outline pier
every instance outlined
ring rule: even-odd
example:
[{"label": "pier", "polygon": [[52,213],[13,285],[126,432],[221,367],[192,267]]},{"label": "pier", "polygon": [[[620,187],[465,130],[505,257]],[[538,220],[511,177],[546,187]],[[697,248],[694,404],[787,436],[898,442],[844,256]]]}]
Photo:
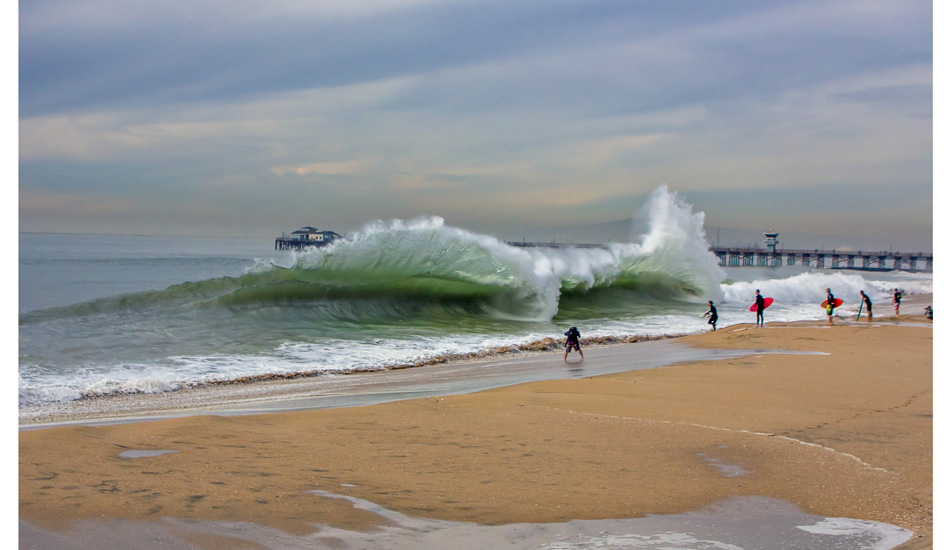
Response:
[{"label": "pier", "polygon": [[896,270],[913,272],[924,271],[933,272],[933,254],[920,252],[911,253],[875,251],[871,252],[844,250],[826,250],[779,249],[778,232],[770,231],[764,233],[766,249],[752,248],[732,248],[710,247],[721,267],[740,267],[744,266],[769,267],[796,266],[824,269],[842,269],[872,271],[887,271]]},{"label": "pier", "polygon": [[558,243],[553,241],[549,242],[533,242],[519,241],[517,242],[506,242],[508,245],[521,248],[605,248],[609,245],[601,244],[586,244],[564,243]]},{"label": "pier", "polygon": [[886,271],[897,270],[913,272],[933,272],[933,254],[920,252],[911,253],[895,252],[887,252],[803,250],[775,250],[752,248],[729,248],[711,247],[710,249],[716,256],[721,267],[772,267],[793,266],[810,267],[822,269],[845,269],[871,271]]},{"label": "pier", "polygon": [[[843,269],[867,271],[887,271],[898,270],[912,272],[933,272],[933,254],[921,252],[912,253],[883,251],[817,250],[778,249],[777,234],[768,233],[766,241],[767,248],[743,247],[710,247],[710,251],[716,256],[719,267],[771,267],[796,266],[823,269]],[[507,242],[512,246],[524,248],[607,248],[605,244],[587,244],[528,242]]]}]

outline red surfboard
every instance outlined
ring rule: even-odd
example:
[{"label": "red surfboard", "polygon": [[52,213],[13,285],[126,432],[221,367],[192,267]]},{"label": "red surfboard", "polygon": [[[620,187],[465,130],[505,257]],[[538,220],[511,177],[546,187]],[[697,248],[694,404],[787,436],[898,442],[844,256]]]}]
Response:
[{"label": "red surfboard", "polygon": [[[833,303],[833,307],[836,308],[842,305],[843,303],[842,299],[835,298]],[[821,303],[821,307],[823,308],[827,308],[828,304],[827,300],[826,300]]]},{"label": "red surfboard", "polygon": [[[773,298],[767,297],[765,298],[764,299],[764,308],[762,309],[767,309],[773,302]],[[757,311],[756,304],[752,304],[749,311]]]}]

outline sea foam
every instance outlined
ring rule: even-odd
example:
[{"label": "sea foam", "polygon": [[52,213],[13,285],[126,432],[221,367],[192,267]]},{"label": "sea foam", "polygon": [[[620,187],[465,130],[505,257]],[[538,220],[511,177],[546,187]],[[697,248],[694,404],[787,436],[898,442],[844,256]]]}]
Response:
[{"label": "sea foam", "polygon": [[[858,291],[865,290],[877,304],[888,300],[895,285],[909,293],[932,292],[931,274],[861,274],[857,272],[806,270],[796,272],[745,268],[750,280],[730,280],[706,242],[703,212],[697,212],[677,193],[662,185],[651,194],[631,226],[629,241],[592,248],[522,248],[485,235],[446,225],[441,217],[371,222],[355,233],[330,245],[252,262],[244,273],[180,283],[163,289],[128,293],[64,306],[28,311],[20,315],[20,405],[25,406],[113,394],[166,392],[195,385],[310,372],[342,372],[378,369],[505,346],[522,346],[547,338],[559,338],[567,327],[578,324],[584,337],[660,336],[709,330],[702,316],[707,299],[719,303],[720,326],[751,321],[748,311],[756,288],[776,300],[766,313],[767,321],[817,319],[824,315],[818,308],[827,287],[846,302],[842,312],[857,308]],[[740,267],[727,273],[735,279]],[[233,270],[233,261],[220,264]]]}]

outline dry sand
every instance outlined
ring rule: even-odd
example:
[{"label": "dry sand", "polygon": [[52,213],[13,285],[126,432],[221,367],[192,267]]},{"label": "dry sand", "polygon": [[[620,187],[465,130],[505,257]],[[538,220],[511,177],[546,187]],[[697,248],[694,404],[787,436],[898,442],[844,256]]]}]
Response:
[{"label": "dry sand", "polygon": [[[467,395],[413,400],[364,407],[232,417],[204,416],[108,426],[68,426],[19,433],[19,519],[52,533],[69,533],[74,520],[104,518],[152,521],[162,517],[256,523],[296,534],[313,532],[319,524],[364,531],[389,521],[346,500],[307,493],[316,490],[363,499],[411,516],[490,524],[632,517],[689,511],[730,496],[755,495],[786,500],[815,515],[880,521],[913,530],[915,538],[900,548],[932,547],[933,471],[933,337],[923,317],[905,315],[900,322],[854,323],[825,327],[823,322],[765,326],[739,325],[683,339],[692,345],[721,348],[767,348],[822,352],[828,355],[761,355],[586,378],[530,383]],[[728,478],[709,466],[710,459],[738,466],[751,474]],[[126,450],[177,451],[147,458],[123,458]],[[232,540],[200,540],[195,547],[243,547]],[[634,358],[638,344],[625,345]]]}]

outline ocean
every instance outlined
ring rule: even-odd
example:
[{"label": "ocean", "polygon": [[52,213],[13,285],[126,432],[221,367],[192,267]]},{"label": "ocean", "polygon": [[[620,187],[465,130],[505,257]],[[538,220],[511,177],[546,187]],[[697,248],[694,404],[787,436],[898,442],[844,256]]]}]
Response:
[{"label": "ocean", "polygon": [[933,274],[780,268],[720,268],[708,248],[703,215],[675,193],[662,188],[655,192],[632,225],[629,243],[613,243],[600,248],[518,248],[493,237],[450,226],[438,217],[372,223],[330,246],[296,252],[275,250],[271,239],[50,234],[22,233],[19,237],[19,404],[21,421],[43,406],[111,394],[159,393],[220,381],[253,380],[275,374],[324,373],[371,370],[509,346],[519,347],[548,338],[562,339],[567,328],[577,325],[583,337],[679,335],[709,330],[703,315],[710,299],[718,305],[719,326],[755,321],[750,309],[756,289],[776,301],[766,312],[766,321],[823,320],[824,312],[818,307],[828,288],[845,301],[840,314],[856,313],[861,289],[883,308],[896,286],[908,294],[933,292]]}]

